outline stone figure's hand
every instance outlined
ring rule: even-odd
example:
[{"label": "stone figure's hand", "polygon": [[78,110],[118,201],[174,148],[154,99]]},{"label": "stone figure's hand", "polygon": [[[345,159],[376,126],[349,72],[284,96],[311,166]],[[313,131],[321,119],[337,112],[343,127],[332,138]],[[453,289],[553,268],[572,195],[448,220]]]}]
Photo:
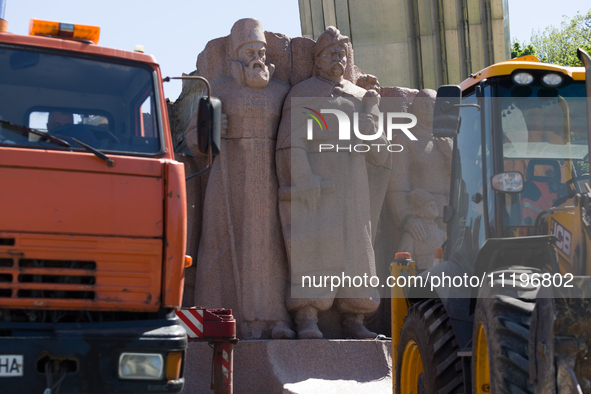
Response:
[{"label": "stone figure's hand", "polygon": [[297,195],[301,201],[305,202],[310,210],[316,210],[319,204],[320,197],[321,193],[321,189],[320,182],[321,178],[318,176],[312,174],[301,178],[295,182],[296,191]]},{"label": "stone figure's hand", "polygon": [[414,217],[410,217],[406,222],[405,227],[405,231],[409,232],[413,237],[417,241],[423,241],[427,239],[427,235],[424,224],[422,221]]},{"label": "stone figure's hand", "polygon": [[371,89],[366,92],[364,96],[364,100],[366,105],[366,113],[371,113],[373,108],[377,106],[379,106],[380,99],[380,95],[375,90]]},{"label": "stone figure's hand", "polygon": [[224,113],[222,113],[221,118],[221,134],[222,136],[226,136],[227,135],[228,125],[228,116]]}]

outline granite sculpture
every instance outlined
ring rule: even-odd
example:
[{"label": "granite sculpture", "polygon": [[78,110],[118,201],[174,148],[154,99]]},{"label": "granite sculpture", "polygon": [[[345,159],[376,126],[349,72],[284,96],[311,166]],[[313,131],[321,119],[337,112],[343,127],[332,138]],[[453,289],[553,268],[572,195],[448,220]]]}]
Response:
[{"label": "granite sculpture", "polygon": [[[372,233],[369,184],[366,161],[380,166],[390,158],[389,152],[373,150],[363,153],[353,151],[339,152],[320,152],[317,140],[327,143],[332,142],[337,134],[328,132],[339,128],[335,117],[327,117],[327,131],[315,134],[319,138],[311,142],[307,137],[306,116],[300,109],[321,105],[349,113],[357,112],[359,116],[359,131],[366,135],[376,135],[376,117],[379,96],[376,91],[360,88],[344,78],[350,48],[348,38],[333,27],[328,27],[314,45],[314,75],[292,87],[285,103],[277,141],[277,173],[281,191],[291,191],[290,197],[280,198],[279,206],[284,237],[290,259],[291,287],[287,295],[287,308],[294,317],[298,339],[322,338],[323,334],[318,327],[318,313],[329,309],[334,303],[341,316],[341,324],[346,337],[371,338],[377,336],[363,325],[364,314],[374,311],[380,302],[376,292],[373,288],[355,289],[350,285],[338,287],[305,288],[303,275],[375,275],[375,258],[372,246]],[[379,135],[378,140],[386,144],[385,136]]]},{"label": "granite sculpture", "polygon": [[[212,94],[221,99],[224,122],[221,149],[212,166],[205,196],[203,226],[198,255],[195,288],[195,304],[211,307],[222,307],[232,309],[236,317],[240,339],[273,338],[295,338],[295,333],[290,329],[291,319],[286,310],[284,298],[287,275],[287,259],[282,237],[277,205],[278,182],[275,172],[275,146],[282,105],[290,87],[272,78],[275,68],[273,64],[266,64],[266,39],[260,21],[253,19],[243,19],[236,22],[232,28],[229,42],[231,61],[230,75],[217,79],[211,83]],[[197,155],[195,117],[186,132],[187,146]]]},{"label": "granite sculpture", "polygon": [[[306,274],[363,275],[385,274],[396,250],[431,242],[432,223],[424,217],[420,207],[413,207],[408,197],[421,187],[434,196],[439,214],[436,220],[441,226],[441,214],[448,198],[451,163],[451,140],[432,138],[431,129],[434,91],[381,86],[375,76],[365,73],[354,65],[352,46],[336,28],[330,26],[317,42],[301,37],[291,39],[278,33],[264,32],[259,21],[251,18],[237,21],[229,36],[211,40],[198,58],[196,73],[212,81],[212,94],[221,99],[224,123],[221,154],[215,159],[204,193],[201,231],[192,233],[197,238],[189,240],[197,250],[195,284],[188,294],[195,292],[194,305],[231,308],[237,319],[238,335],[241,339],[292,338],[303,338],[375,337],[375,332],[388,333],[383,325],[370,323],[372,319],[388,321],[386,308],[375,309],[379,302],[377,292],[340,285],[331,290],[330,286],[302,294],[301,277]],[[410,141],[404,137],[404,152],[368,151],[319,152],[304,136],[309,118],[299,110],[301,106],[318,109],[332,100],[330,108],[357,113],[360,134],[377,136],[375,143],[389,144],[383,135],[377,135],[378,113],[410,111],[418,117],[418,124],[412,130],[419,141]],[[196,113],[184,133],[187,146],[198,159],[202,157],[196,148]],[[324,115],[329,130],[337,130],[339,126],[335,115]],[[315,129],[314,138],[335,138]],[[192,108],[194,99],[188,95],[182,99]],[[353,133],[351,145],[364,142]],[[190,118],[183,115],[183,129]],[[433,242],[440,243],[439,232]]]}]

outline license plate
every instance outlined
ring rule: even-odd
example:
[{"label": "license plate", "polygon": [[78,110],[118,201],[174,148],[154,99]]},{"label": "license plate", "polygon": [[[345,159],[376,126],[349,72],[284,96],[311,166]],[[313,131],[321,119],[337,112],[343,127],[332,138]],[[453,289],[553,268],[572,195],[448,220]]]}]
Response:
[{"label": "license plate", "polygon": [[23,355],[0,355],[0,377],[8,377],[23,376],[24,365],[23,362]]}]

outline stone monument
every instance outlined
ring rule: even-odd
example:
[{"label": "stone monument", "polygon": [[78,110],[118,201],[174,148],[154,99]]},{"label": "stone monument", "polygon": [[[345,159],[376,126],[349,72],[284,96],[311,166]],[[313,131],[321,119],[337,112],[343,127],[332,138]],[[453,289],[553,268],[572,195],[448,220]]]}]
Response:
[{"label": "stone monument", "polygon": [[[351,285],[336,288],[305,289],[301,279],[303,275],[331,273],[337,275],[375,275],[375,258],[372,246],[372,231],[369,187],[366,160],[374,165],[383,165],[390,157],[388,152],[374,150],[361,154],[357,152],[322,152],[306,138],[306,118],[300,112],[302,107],[326,102],[316,98],[328,99],[328,105],[347,113],[359,112],[359,130],[366,135],[377,133],[374,114],[380,98],[376,91],[362,89],[344,78],[349,50],[348,39],[333,27],[328,27],[314,45],[314,75],[294,86],[286,99],[279,130],[277,146],[277,173],[281,190],[291,190],[291,198],[281,198],[279,203],[283,232],[290,260],[291,288],[287,295],[287,308],[294,317],[298,337],[303,339],[322,338],[323,334],[318,327],[318,313],[329,309],[334,303],[341,316],[341,322],[345,335],[360,338],[372,338],[377,336],[363,325],[364,314],[374,311],[380,300],[375,289],[353,290]],[[329,119],[326,131],[338,129],[337,123]],[[334,136],[326,132],[319,137],[329,142]],[[382,134],[378,139],[385,143],[385,138]]]},{"label": "stone monument", "polygon": [[[436,169],[434,177],[449,176],[451,143],[432,139],[429,106],[424,107],[413,97],[431,99],[432,93],[397,87],[382,87],[376,78],[354,66],[352,46],[333,26],[316,41],[264,31],[257,19],[238,20],[228,36],[210,40],[197,59],[197,69],[190,75],[200,75],[212,82],[212,94],[221,99],[224,122],[221,152],[208,173],[198,178],[204,185],[194,188],[194,231],[189,233],[188,245],[194,254],[195,285],[187,279],[184,291],[189,298],[195,290],[194,301],[184,300],[183,305],[232,309],[237,321],[238,336],[241,340],[235,350],[236,385],[250,392],[262,392],[272,386],[278,390],[316,390],[339,381],[343,392],[376,392],[378,381],[391,388],[390,345],[382,343],[385,355],[379,358],[372,355],[380,341],[333,340],[329,341],[251,341],[247,339],[286,338],[302,338],[374,338],[376,332],[390,336],[389,300],[383,298],[378,310],[378,293],[353,291],[347,286],[329,287],[305,297],[294,297],[290,284],[301,285],[288,277],[295,263],[297,273],[314,272],[301,261],[287,261],[295,248],[306,253],[294,256],[340,275],[373,275],[378,270],[386,271],[404,235],[405,224],[439,243],[433,223],[420,215],[435,215],[427,191],[438,199],[440,182],[446,182],[443,193],[448,194],[449,180],[433,182],[428,173]],[[360,133],[377,136],[379,143],[389,143],[376,130],[378,113],[413,111],[420,123],[412,129],[420,141],[404,141],[404,153],[333,151],[334,157],[321,157],[303,136],[308,118],[296,107],[302,98],[310,100],[307,106],[334,101],[330,108],[358,112]],[[184,142],[199,162],[202,158],[196,148],[194,105],[203,92],[187,83],[176,103],[169,105],[174,140],[182,147]],[[187,388],[209,387],[211,350],[206,343],[189,343]],[[422,205],[414,207],[408,199],[419,187],[426,190]],[[415,234],[409,232],[405,237],[411,242],[415,259],[423,252]],[[383,371],[369,362],[359,369],[359,354],[368,354]],[[324,116],[331,131],[339,127],[335,115]],[[343,360],[336,369],[329,361],[335,359]],[[260,379],[252,379],[253,373],[264,371]],[[414,178],[419,164],[421,173]],[[322,130],[313,134],[322,138]]]},{"label": "stone monument", "polygon": [[[237,21],[229,36],[211,40],[198,58],[196,73],[212,81],[212,94],[221,99],[224,123],[221,154],[215,159],[205,191],[201,190],[204,208],[199,211],[204,223],[188,242],[196,252],[195,285],[185,290],[188,296],[195,290],[194,305],[233,309],[241,339],[296,337],[290,312],[295,319],[299,338],[374,337],[373,331],[388,334],[388,303],[372,314],[379,300],[373,292],[349,294],[345,285],[305,297],[291,297],[290,280],[291,268],[310,273],[309,266],[288,260],[298,236],[292,233],[292,227],[308,229],[316,238],[299,258],[330,267],[335,274],[357,275],[377,273],[383,277],[404,233],[408,231],[415,241],[428,238],[426,225],[414,210],[407,197],[414,189],[423,188],[435,196],[440,215],[449,193],[449,174],[451,166],[451,141],[434,139],[431,134],[432,99],[435,92],[393,87],[381,87],[376,77],[365,73],[354,65],[351,44],[332,26],[316,41],[300,37],[292,39],[280,34],[263,31],[259,21],[252,19]],[[411,111],[417,115],[418,125],[412,129],[419,141],[404,141],[404,152],[338,152],[335,160],[321,157],[297,135],[305,132],[305,116],[291,110],[295,99],[306,97],[310,99],[343,101],[334,107],[359,114],[359,128],[364,135],[375,135],[378,113]],[[198,158],[194,115],[184,136],[188,147]],[[194,107],[195,93],[187,91],[178,107]],[[330,130],[337,129],[335,116],[326,117]],[[302,127],[291,127],[293,113],[297,122],[302,122]],[[356,218],[351,222],[344,221],[347,214]],[[364,328],[364,315],[372,330]],[[382,134],[378,142],[389,143]],[[183,114],[182,125],[190,122]],[[291,85],[293,89],[282,105]]]},{"label": "stone monument", "polygon": [[[195,288],[195,305],[232,309],[237,319],[238,336],[242,339],[273,338],[294,338],[295,334],[290,328],[291,320],[284,303],[287,274],[287,264],[277,207],[278,182],[275,172],[275,144],[281,109],[290,87],[272,78],[275,68],[273,64],[266,64],[266,39],[260,21],[253,19],[243,19],[236,22],[231,30],[229,46],[231,59],[230,75],[217,79],[211,83],[212,94],[221,99],[225,123],[222,133],[221,152],[213,163],[205,196],[203,226],[197,261]],[[186,133],[187,146],[197,156],[195,116]]]}]

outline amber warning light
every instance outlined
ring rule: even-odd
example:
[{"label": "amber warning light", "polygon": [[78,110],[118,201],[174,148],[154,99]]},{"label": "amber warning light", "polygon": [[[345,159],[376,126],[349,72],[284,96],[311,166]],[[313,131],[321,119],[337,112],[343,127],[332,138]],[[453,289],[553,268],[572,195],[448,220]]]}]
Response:
[{"label": "amber warning light", "polygon": [[100,32],[100,27],[82,25],[67,23],[54,22],[31,19],[30,24],[29,35],[36,35],[64,38],[92,42],[97,45],[98,43]]}]

